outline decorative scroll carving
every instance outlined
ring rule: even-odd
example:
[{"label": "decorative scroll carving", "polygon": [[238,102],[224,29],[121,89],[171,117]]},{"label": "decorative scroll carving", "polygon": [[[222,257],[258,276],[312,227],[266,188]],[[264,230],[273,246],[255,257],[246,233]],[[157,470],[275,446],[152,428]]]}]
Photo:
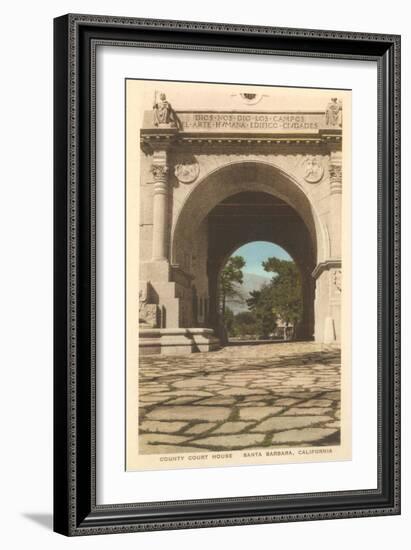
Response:
[{"label": "decorative scroll carving", "polygon": [[310,156],[306,158],[303,164],[304,170],[304,179],[309,183],[318,183],[322,178],[324,174],[324,170],[323,166],[321,162],[316,156]]},{"label": "decorative scroll carving", "polygon": [[168,171],[168,167],[165,165],[161,165],[153,164],[150,171],[153,175],[155,180],[165,180],[167,177]]}]

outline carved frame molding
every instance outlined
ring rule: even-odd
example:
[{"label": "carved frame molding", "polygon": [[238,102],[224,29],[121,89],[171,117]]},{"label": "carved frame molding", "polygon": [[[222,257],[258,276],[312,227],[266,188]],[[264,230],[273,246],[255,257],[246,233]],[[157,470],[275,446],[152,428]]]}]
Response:
[{"label": "carved frame molding", "polygon": [[[55,19],[54,53],[55,57],[55,290],[55,395],[54,530],[70,536],[153,530],[176,529],[400,514],[400,36],[392,35],[160,20],[70,14]],[[372,490],[183,501],[110,505],[96,505],[96,399],[95,330],[96,314],[95,135],[96,47],[100,44],[144,48],[159,48],[375,61],[378,66],[378,389],[378,489]],[[89,150],[80,143],[90,143]]]}]

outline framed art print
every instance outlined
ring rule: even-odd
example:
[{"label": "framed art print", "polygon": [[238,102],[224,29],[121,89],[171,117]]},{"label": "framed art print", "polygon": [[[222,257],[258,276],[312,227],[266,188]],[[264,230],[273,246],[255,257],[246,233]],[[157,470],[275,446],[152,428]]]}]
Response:
[{"label": "framed art print", "polygon": [[[127,469],[158,469],[351,459],[350,398],[350,184],[351,116],[350,91],[297,88],[277,88],[181,82],[126,80],[126,345]],[[254,257],[263,254],[266,267],[254,263]],[[235,280],[235,258],[242,260]]]},{"label": "framed art print", "polygon": [[395,514],[400,512],[399,452],[399,36],[76,15],[55,19],[55,531],[73,535]]}]

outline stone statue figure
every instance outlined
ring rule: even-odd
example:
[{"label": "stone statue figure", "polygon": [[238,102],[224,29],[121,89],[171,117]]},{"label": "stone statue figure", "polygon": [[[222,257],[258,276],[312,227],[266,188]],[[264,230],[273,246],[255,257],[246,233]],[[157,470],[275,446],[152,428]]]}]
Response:
[{"label": "stone statue figure", "polygon": [[149,303],[149,283],[146,281],[140,281],[139,300],[139,323],[140,327],[145,328],[145,327],[154,328],[158,327],[159,318],[159,313],[158,306],[155,304]]},{"label": "stone statue figure", "polygon": [[327,106],[326,113],[326,122],[327,126],[336,127],[342,127],[342,105],[341,101],[338,101],[338,98],[332,98],[330,102]]},{"label": "stone statue figure", "polygon": [[154,118],[154,122],[155,126],[160,126],[167,125],[173,127],[177,127],[177,121],[175,113],[171,105],[168,101],[164,93],[160,93],[159,99],[157,99],[157,92],[155,92],[154,102],[153,106]]}]

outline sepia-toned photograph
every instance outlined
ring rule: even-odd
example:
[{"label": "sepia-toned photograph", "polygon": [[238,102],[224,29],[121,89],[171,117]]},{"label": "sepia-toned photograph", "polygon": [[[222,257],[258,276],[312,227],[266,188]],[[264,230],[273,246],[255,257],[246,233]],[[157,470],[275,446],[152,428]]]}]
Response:
[{"label": "sepia-toned photograph", "polygon": [[351,460],[351,94],[350,90],[280,87],[126,79],[126,91],[126,298],[126,470],[133,471]]}]

